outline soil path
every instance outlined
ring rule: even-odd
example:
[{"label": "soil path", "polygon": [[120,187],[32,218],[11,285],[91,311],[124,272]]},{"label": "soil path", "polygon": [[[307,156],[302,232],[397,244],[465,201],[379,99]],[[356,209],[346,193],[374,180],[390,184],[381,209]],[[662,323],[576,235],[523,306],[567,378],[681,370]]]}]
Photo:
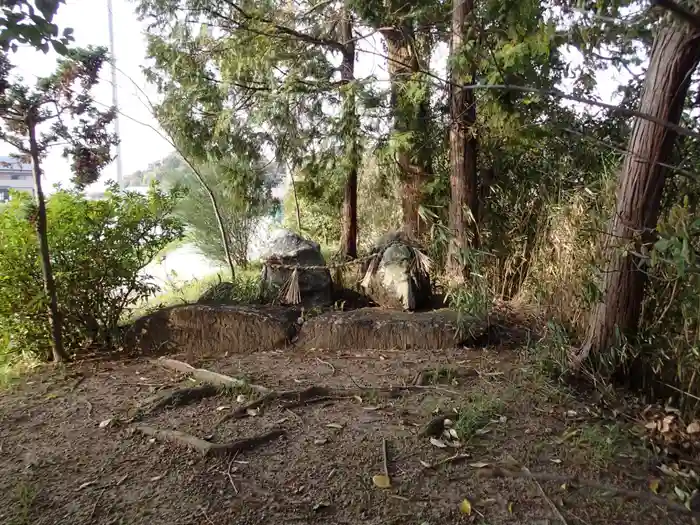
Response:
[{"label": "soil path", "polygon": [[[221,392],[192,403],[143,415],[140,423],[154,428],[176,430],[216,443],[228,443],[279,429],[282,435],[232,456],[204,455],[176,444],[140,434],[129,421],[147,400],[169,388],[193,386],[195,382],[145,359],[77,364],[65,371],[39,371],[0,395],[0,523],[16,525],[35,524],[213,525],[312,524],[386,525],[479,523],[486,524],[627,524],[690,523],[689,517],[650,500],[649,479],[654,474],[648,453],[636,445],[624,423],[604,419],[604,414],[549,383],[528,361],[511,352],[460,350],[434,352],[266,352],[243,356],[212,358],[179,356],[190,364],[233,376],[279,391],[320,386],[333,389],[333,395],[303,403],[292,399],[274,400],[217,426],[221,418],[252,399],[250,389]],[[583,490],[561,479],[574,477],[645,493],[643,499],[626,502],[597,490]],[[449,417],[447,432],[432,439],[421,433],[438,411]],[[390,488],[374,486],[372,477],[383,473],[385,442]],[[492,465],[503,464],[521,477],[497,477],[502,471]],[[523,477],[522,466],[541,477],[539,482]],[[409,384],[409,389],[390,388]]]}]

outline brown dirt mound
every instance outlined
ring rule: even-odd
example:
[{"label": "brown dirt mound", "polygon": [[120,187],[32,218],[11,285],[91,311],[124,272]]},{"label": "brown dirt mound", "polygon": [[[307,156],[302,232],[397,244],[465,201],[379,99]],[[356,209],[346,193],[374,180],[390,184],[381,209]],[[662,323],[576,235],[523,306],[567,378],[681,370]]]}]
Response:
[{"label": "brown dirt mound", "polygon": [[479,337],[487,328],[486,323],[468,319],[460,324],[456,313],[447,309],[419,312],[405,312],[397,310],[386,310],[378,308],[364,308],[355,310],[340,312],[332,312],[315,317],[305,322],[301,328],[296,345],[301,348],[326,348],[342,350],[348,350],[360,348],[385,349],[444,349],[457,347],[466,341]]},{"label": "brown dirt mound", "polygon": [[169,307],[139,319],[127,330],[126,345],[142,354],[161,354],[169,351],[205,353],[221,355],[245,353],[275,349],[285,346],[295,334],[297,320],[301,312],[294,308],[221,305],[214,306],[197,304]]}]

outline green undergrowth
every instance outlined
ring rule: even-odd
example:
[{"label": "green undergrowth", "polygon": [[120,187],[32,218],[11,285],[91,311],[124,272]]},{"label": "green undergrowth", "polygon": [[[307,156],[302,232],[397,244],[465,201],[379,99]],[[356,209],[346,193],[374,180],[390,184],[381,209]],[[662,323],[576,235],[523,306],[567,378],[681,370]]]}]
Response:
[{"label": "green undergrowth", "polygon": [[153,296],[133,309],[125,322],[130,321],[159,309],[171,306],[196,303],[204,293],[221,283],[231,283],[231,293],[226,296],[219,297],[216,302],[223,304],[238,302],[252,302],[257,294],[259,289],[261,266],[260,262],[250,263],[246,269],[238,269],[234,280],[230,279],[228,272],[217,272],[200,278],[196,278],[180,283],[172,283],[166,286],[165,290]]}]

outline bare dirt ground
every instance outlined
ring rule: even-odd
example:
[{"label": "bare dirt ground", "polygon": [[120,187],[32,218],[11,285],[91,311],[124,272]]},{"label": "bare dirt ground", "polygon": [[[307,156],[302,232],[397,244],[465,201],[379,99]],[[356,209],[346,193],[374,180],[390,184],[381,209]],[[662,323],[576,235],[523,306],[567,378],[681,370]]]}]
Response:
[{"label": "bare dirt ground", "polygon": [[[691,517],[657,502],[648,485],[658,473],[652,456],[630,430],[634,423],[607,419],[605,412],[550,383],[518,352],[488,348],[483,350],[310,352],[277,351],[215,358],[190,355],[170,357],[280,391],[299,390],[314,386],[331,388],[333,394],[298,402],[292,397],[273,400],[216,426],[217,421],[254,397],[250,389],[227,390],[192,403],[144,414],[138,423],[156,428],[176,430],[217,443],[227,443],[277,429],[280,435],[245,451],[226,456],[204,455],[173,442],[149,437],[134,430],[136,409],[165,389],[196,383],[145,358],[126,361],[83,362],[65,369],[39,371],[0,394],[0,524],[150,524],[323,524],[374,525],[479,523],[484,524],[630,524],[691,523]],[[421,432],[440,410],[451,420],[452,436],[430,437]],[[598,488],[583,487],[587,482],[635,491],[640,496],[625,500]],[[375,487],[373,476],[383,474],[385,445],[390,488]],[[662,484],[661,492],[674,492]]]}]

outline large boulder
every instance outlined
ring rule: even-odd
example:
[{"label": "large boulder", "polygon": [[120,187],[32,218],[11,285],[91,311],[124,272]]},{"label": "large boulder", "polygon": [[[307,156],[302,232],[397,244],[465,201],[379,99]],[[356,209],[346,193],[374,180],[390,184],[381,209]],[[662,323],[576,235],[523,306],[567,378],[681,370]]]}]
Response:
[{"label": "large boulder", "polygon": [[294,337],[298,328],[297,323],[300,313],[299,309],[267,306],[263,307],[221,305],[215,306],[198,304],[191,304],[164,308],[137,320],[125,330],[125,345],[127,349],[143,354],[179,352],[198,355],[249,353],[284,348]]},{"label": "large boulder", "polygon": [[[288,230],[281,229],[274,232],[270,240],[264,249],[261,257],[264,262],[262,280],[264,289],[274,291],[283,290],[291,284],[296,267],[296,274],[294,278],[298,287],[301,305],[308,308],[329,306],[333,304],[333,285],[332,278],[318,243],[304,238],[295,233]],[[280,302],[289,304],[295,302],[286,300],[282,297]]]},{"label": "large boulder", "polygon": [[422,308],[430,303],[432,294],[430,279],[426,265],[427,258],[413,242],[404,234],[400,232],[384,235],[375,245],[372,251],[374,255],[367,266],[365,276],[362,282],[362,286],[366,294],[377,304],[384,307],[411,311]]}]

